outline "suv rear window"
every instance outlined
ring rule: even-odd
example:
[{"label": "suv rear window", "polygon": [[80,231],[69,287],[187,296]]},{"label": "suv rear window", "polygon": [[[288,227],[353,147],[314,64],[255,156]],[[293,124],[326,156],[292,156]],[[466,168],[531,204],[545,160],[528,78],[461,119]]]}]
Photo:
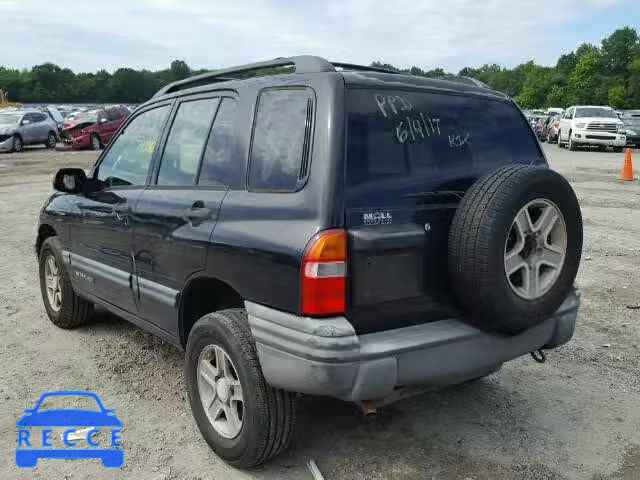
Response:
[{"label": "suv rear window", "polygon": [[[502,165],[516,163],[532,164],[545,162],[534,136],[519,110],[508,102],[472,96],[396,90],[350,89],[347,93],[348,128],[347,135],[347,181],[352,199],[359,194],[370,196],[366,204],[386,202],[377,187],[393,188],[398,194],[413,193],[428,190],[427,185],[437,190],[454,189],[446,183],[464,178],[472,179]],[[431,184],[437,179],[438,185]]]}]

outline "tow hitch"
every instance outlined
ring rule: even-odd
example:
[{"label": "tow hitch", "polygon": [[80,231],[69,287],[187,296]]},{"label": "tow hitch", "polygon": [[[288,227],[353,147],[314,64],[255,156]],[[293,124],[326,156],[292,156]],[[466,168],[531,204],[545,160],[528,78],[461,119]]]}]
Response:
[{"label": "tow hitch", "polygon": [[540,349],[539,350],[530,352],[531,355],[534,360],[539,363],[545,363],[546,359],[546,356],[544,352]]}]

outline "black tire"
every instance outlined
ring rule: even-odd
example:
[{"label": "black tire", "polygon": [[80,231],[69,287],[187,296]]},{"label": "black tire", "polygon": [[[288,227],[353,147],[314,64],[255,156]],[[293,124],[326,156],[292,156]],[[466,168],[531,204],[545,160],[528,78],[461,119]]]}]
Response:
[{"label": "black tire", "polygon": [[[94,304],[78,296],[73,289],[70,279],[68,271],[63,261],[61,246],[58,237],[49,237],[42,244],[39,257],[39,272],[41,292],[44,304],[47,314],[54,325],[64,329],[71,329],[86,324],[90,319],[93,314]],[[48,297],[45,276],[45,263],[49,256],[53,256],[59,270],[59,278],[61,293],[61,304],[58,311],[51,304]]]},{"label": "black tire", "polygon": [[[458,300],[475,323],[488,329],[516,333],[529,328],[540,322],[556,311],[568,294],[577,273],[582,249],[582,216],[576,196],[568,182],[559,174],[547,168],[519,165],[513,165],[500,168],[480,179],[465,194],[453,218],[449,239],[449,269],[453,288]],[[540,198],[550,201],[560,210],[566,227],[566,245],[564,261],[554,282],[546,292],[536,299],[528,300],[517,295],[510,285],[504,267],[505,249],[513,220],[520,210],[531,201]]]},{"label": "black tire", "polygon": [[13,143],[12,152],[13,152],[17,153],[22,152],[24,146],[23,143],[21,136],[17,134],[16,133],[13,137]]},{"label": "black tire", "polygon": [[558,130],[557,143],[558,148],[563,148],[563,144],[561,140],[561,132],[559,131]]},{"label": "black tire", "polygon": [[[283,452],[288,446],[294,433],[296,417],[296,399],[294,394],[268,386],[262,373],[255,345],[248,323],[246,313],[243,309],[228,309],[206,315],[199,319],[190,332],[186,349],[185,374],[191,408],[197,424],[203,436],[214,452],[228,463],[237,467],[248,468],[265,462]],[[198,386],[198,362],[201,351],[210,344],[222,347],[232,361],[241,384],[243,395],[243,423],[240,431],[235,438],[225,438],[214,429],[205,412],[201,402]]]},{"label": "black tire", "polygon": [[98,136],[94,134],[92,134],[90,140],[90,146],[92,150],[100,150],[102,147],[100,140]]},{"label": "black tire", "polygon": [[55,133],[56,132],[50,131],[48,134],[47,139],[45,142],[45,147],[50,149],[55,148],[57,141],[57,137]]},{"label": "black tire", "polygon": [[568,140],[568,149],[571,151],[576,151],[578,146],[578,145],[572,138],[572,133],[570,130]]},{"label": "black tire", "polygon": [[613,151],[616,153],[622,153],[624,149],[624,147],[613,147]]}]

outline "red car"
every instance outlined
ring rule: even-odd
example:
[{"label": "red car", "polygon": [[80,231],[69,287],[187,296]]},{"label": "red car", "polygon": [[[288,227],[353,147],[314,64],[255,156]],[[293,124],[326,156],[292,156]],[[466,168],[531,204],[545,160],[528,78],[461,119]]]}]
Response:
[{"label": "red car", "polygon": [[76,150],[91,148],[89,149],[98,150],[107,144],[130,113],[129,108],[119,107],[110,107],[78,113],[72,121],[66,121],[61,132],[61,137],[64,145]]}]

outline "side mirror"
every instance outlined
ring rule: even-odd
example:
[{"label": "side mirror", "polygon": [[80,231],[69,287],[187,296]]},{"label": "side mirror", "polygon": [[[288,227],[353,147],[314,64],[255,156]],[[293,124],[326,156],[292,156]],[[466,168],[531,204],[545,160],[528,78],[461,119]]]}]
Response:
[{"label": "side mirror", "polygon": [[63,192],[76,194],[84,192],[87,179],[84,170],[76,168],[62,168],[56,173],[53,184],[54,189]]}]

